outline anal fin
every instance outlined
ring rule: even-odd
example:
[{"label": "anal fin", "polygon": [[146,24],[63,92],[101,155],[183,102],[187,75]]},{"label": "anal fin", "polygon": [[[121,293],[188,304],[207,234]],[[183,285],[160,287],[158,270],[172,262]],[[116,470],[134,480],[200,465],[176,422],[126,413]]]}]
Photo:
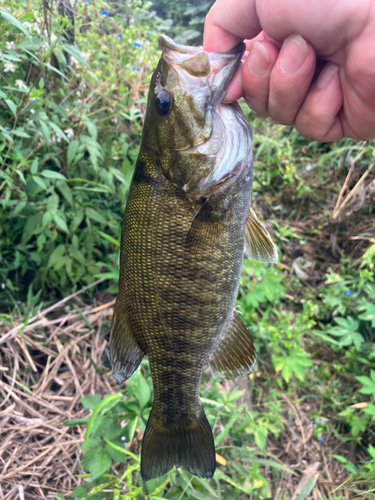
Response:
[{"label": "anal fin", "polygon": [[231,379],[251,372],[254,366],[256,358],[256,353],[254,344],[243,322],[236,316],[233,317],[226,330],[224,338],[220,342],[216,349],[211,355],[209,359],[209,364],[212,375],[221,379]]},{"label": "anal fin", "polygon": [[121,304],[118,296],[115,304],[110,335],[110,358],[113,376],[118,383],[122,383],[132,375],[139,365],[144,357],[144,353],[139,346],[128,324],[125,312],[121,308]]},{"label": "anal fin", "polygon": [[269,234],[263,225],[258,220],[253,210],[250,209],[245,226],[245,252],[249,258],[262,263],[271,263],[278,264],[278,252]]}]

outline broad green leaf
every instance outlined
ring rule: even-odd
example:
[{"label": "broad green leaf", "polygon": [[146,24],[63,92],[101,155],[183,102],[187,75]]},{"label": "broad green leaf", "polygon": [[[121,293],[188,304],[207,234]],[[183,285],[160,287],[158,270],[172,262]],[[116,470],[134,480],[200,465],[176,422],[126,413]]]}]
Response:
[{"label": "broad green leaf", "polygon": [[37,173],[38,169],[38,158],[35,158],[32,163],[30,169],[31,174],[34,175]]},{"label": "broad green leaf", "polygon": [[46,143],[48,144],[50,140],[50,132],[49,128],[46,123],[42,120],[40,120],[40,123],[42,134]]},{"label": "broad green leaf", "polygon": [[73,197],[70,189],[68,185],[65,181],[58,181],[56,184],[56,188],[59,190],[66,200],[71,207],[73,207]]},{"label": "broad green leaf", "polygon": [[358,391],[364,394],[372,395],[372,397],[375,398],[375,371],[371,369],[371,373],[370,378],[366,376],[355,377],[357,378],[357,380],[364,386]]},{"label": "broad green leaf", "polygon": [[90,462],[89,471],[90,469],[92,479],[94,480],[98,478],[103,474],[111,467],[112,461],[110,457],[106,451],[101,448],[100,447],[93,457]]},{"label": "broad green leaf", "polygon": [[363,410],[364,412],[372,417],[372,420],[375,420],[375,404],[368,404],[366,408]]},{"label": "broad green leaf", "polygon": [[17,115],[17,108],[13,101],[10,99],[5,99],[5,101],[11,111],[15,118]]},{"label": "broad green leaf", "polygon": [[80,250],[72,245],[70,245],[69,248],[69,253],[75,260],[84,265],[86,262],[86,260],[84,256]]},{"label": "broad green leaf", "polygon": [[256,427],[254,431],[254,436],[255,442],[259,449],[263,450],[266,444],[268,433],[267,429],[263,427]]},{"label": "broad green leaf", "polygon": [[97,405],[101,402],[101,398],[99,396],[95,395],[89,395],[81,399],[81,404],[87,409],[94,410]]},{"label": "broad green leaf", "polygon": [[71,141],[68,147],[67,154],[67,161],[69,167],[73,161],[76,154],[77,150],[79,146],[79,142],[78,140],[74,140],[72,141]]},{"label": "broad green leaf", "polygon": [[126,463],[127,461],[127,456],[121,452],[117,449],[111,446],[107,443],[106,442],[105,449],[113,461],[120,463]]},{"label": "broad green leaf", "polygon": [[47,169],[40,172],[40,176],[41,175],[46,178],[53,179],[63,180],[65,181],[67,180],[66,177],[58,172],[57,172],[50,170]]},{"label": "broad green leaf", "polygon": [[59,244],[50,255],[47,267],[49,268],[54,266],[62,260],[65,253],[65,245],[61,244]]},{"label": "broad green leaf", "polygon": [[361,309],[365,311],[365,312],[359,315],[358,318],[367,321],[371,321],[371,326],[375,328],[375,305],[368,302],[363,305]]},{"label": "broad green leaf", "polygon": [[45,183],[42,178],[34,174],[32,178],[36,184],[42,188],[42,189],[47,190],[47,187]]},{"label": "broad green leaf", "polygon": [[86,211],[86,215],[91,219],[96,222],[103,224],[107,224],[107,220],[98,212],[95,210],[91,208],[87,208]]}]

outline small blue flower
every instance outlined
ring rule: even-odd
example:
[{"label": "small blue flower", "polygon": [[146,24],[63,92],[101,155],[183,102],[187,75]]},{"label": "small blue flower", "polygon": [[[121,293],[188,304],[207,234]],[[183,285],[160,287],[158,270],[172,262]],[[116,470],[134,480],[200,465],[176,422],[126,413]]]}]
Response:
[{"label": "small blue flower", "polygon": [[105,10],[101,11],[101,15],[107,17],[109,16],[109,15],[108,11],[103,11]]},{"label": "small blue flower", "polygon": [[286,210],[285,208],[284,213],[287,214],[288,212],[287,208]]},{"label": "small blue flower", "polygon": [[122,39],[123,37],[123,35],[122,34],[118,34],[117,37],[118,39]]},{"label": "small blue flower", "polygon": [[7,132],[11,132],[12,130],[12,129],[7,127],[6,130]]},{"label": "small blue flower", "polygon": [[140,72],[140,68],[137,68],[133,66],[132,69],[132,71],[136,72]]},{"label": "small blue flower", "polygon": [[266,224],[262,225],[266,228],[269,226]]},{"label": "small blue flower", "polygon": [[256,198],[259,197],[259,193],[257,192],[255,192],[255,196]]},{"label": "small blue flower", "polygon": [[350,289],[345,291],[345,295],[349,295],[353,294],[353,291]]},{"label": "small blue flower", "polygon": [[320,437],[318,441],[321,443],[323,443],[323,439],[321,438]]},{"label": "small blue flower", "polygon": [[134,42],[134,47],[139,48],[141,48],[141,44],[137,42]]}]

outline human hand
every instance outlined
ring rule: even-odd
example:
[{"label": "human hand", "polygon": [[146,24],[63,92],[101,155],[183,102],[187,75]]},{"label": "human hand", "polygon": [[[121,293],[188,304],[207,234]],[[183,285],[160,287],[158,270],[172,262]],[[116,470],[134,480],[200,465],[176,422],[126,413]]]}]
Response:
[{"label": "human hand", "polygon": [[228,89],[225,100],[233,101],[243,96],[259,117],[269,116],[278,123],[294,125],[299,132],[306,137],[320,141],[334,141],[346,136],[360,140],[370,140],[375,138],[375,0],[313,0],[309,1],[293,0],[217,0],[206,18],[204,34],[204,49],[208,51],[226,52],[242,40],[246,42],[246,52],[241,66]]}]

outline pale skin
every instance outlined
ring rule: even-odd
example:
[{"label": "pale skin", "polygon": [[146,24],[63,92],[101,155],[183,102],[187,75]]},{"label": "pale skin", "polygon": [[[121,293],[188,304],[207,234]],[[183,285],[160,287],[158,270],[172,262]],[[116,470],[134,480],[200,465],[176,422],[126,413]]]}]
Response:
[{"label": "pale skin", "polygon": [[335,141],[345,136],[359,140],[371,140],[375,138],[375,0],[217,0],[206,18],[204,34],[204,49],[208,51],[225,52],[244,39],[247,47],[242,63],[225,96],[225,101],[233,101],[243,96],[251,108],[262,118],[269,116],[277,123],[292,125],[305,137],[319,141]]}]

